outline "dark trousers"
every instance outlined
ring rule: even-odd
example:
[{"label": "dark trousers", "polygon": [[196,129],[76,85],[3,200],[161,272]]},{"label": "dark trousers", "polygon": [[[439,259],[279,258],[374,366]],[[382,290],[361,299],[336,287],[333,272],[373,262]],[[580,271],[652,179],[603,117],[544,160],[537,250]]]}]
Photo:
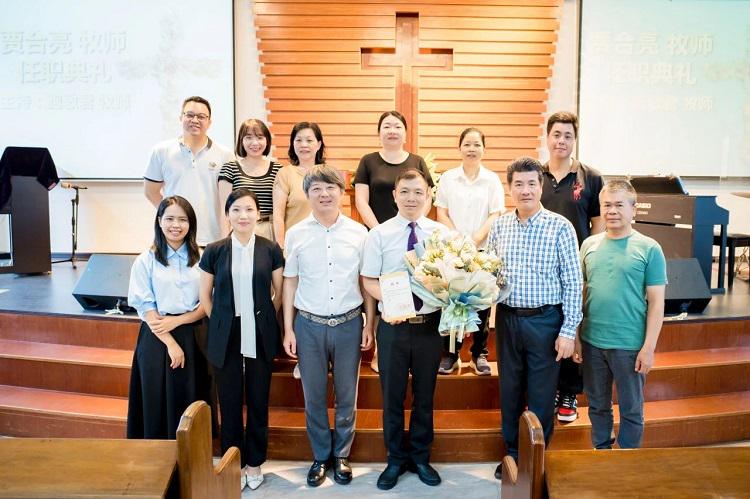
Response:
[{"label": "dark trousers", "polygon": [[566,359],[562,359],[560,365],[560,370],[557,388],[561,395],[575,395],[583,393],[583,379],[581,365],[574,362],[571,357]]},{"label": "dark trousers", "polygon": [[[471,356],[475,359],[482,355],[488,355],[487,344],[489,334],[488,331],[488,322],[491,308],[477,312],[480,319],[479,330],[472,333],[472,344],[470,348]],[[446,354],[450,353],[450,336],[443,336],[443,347]],[[463,342],[456,340],[455,356],[458,356],[462,346]]]},{"label": "dark trousers", "polygon": [[553,430],[554,400],[560,364],[556,360],[555,342],[558,336],[563,319],[560,306],[546,306],[540,314],[526,317],[517,315],[498,304],[496,316],[497,354],[500,364],[500,383],[502,430],[508,453],[517,460],[518,456],[518,437],[519,419],[526,406],[538,417],[544,430],[545,442],[549,443]]},{"label": "dark trousers", "polygon": [[215,438],[218,434],[219,423],[218,412],[218,401],[213,370],[213,367],[207,359],[207,340],[208,320],[204,318],[196,323],[195,332],[194,336],[197,346],[195,360],[196,382],[197,398],[207,403],[211,411],[211,419],[212,437]]},{"label": "dark trousers", "polygon": [[[439,311],[425,316],[427,320],[421,324],[404,323],[392,325],[383,320],[379,321],[377,333],[380,379],[383,398],[383,421],[385,445],[388,455],[388,463],[399,465],[410,460],[419,464],[429,463],[430,449],[434,437],[433,424],[433,399],[442,348],[442,341],[437,329],[439,321]],[[411,416],[409,428],[410,444],[406,445],[404,441],[404,404],[410,371],[412,375],[412,393]]]},{"label": "dark trousers", "polygon": [[[221,415],[221,442],[222,454],[232,446],[238,447],[241,452],[241,465],[260,466],[266,459],[268,444],[268,413],[270,386],[272,371],[272,359],[266,357],[261,339],[257,337],[257,359],[242,357],[241,349],[240,317],[234,317],[223,368],[214,367]],[[247,406],[247,425],[243,435],[243,396]]]}]

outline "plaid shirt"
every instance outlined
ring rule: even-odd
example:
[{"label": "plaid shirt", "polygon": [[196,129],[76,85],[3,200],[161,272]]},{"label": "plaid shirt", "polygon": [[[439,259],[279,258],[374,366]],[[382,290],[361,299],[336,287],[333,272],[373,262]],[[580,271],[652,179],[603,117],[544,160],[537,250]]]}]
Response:
[{"label": "plaid shirt", "polygon": [[576,234],[572,225],[564,217],[542,208],[530,218],[525,225],[521,223],[514,210],[500,217],[493,223],[488,239],[487,250],[504,259],[503,275],[511,285],[511,293],[503,303],[510,307],[531,308],[562,303],[564,320],[560,332],[561,336],[572,339],[576,337],[576,329],[582,318],[582,276],[578,253]]}]

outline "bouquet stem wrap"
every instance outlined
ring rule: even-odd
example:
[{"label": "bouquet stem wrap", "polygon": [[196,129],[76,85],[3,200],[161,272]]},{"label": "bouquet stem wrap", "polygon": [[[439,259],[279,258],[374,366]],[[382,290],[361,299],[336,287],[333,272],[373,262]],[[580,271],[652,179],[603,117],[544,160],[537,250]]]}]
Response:
[{"label": "bouquet stem wrap", "polygon": [[502,263],[498,257],[487,253],[479,252],[471,240],[457,233],[451,233],[444,237],[436,230],[431,236],[418,244],[413,251],[407,253],[405,258],[411,278],[412,291],[423,300],[426,305],[443,309],[438,329],[441,335],[450,337],[450,352],[455,354],[455,341],[463,341],[466,334],[478,331],[480,320],[477,312],[488,308],[507,296],[510,291],[509,286],[499,277]]}]

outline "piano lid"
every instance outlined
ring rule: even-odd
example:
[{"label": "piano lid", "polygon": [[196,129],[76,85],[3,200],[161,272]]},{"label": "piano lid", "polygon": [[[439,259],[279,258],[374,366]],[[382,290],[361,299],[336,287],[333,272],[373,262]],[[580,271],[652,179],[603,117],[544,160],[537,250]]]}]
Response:
[{"label": "piano lid", "polygon": [[729,211],[716,204],[716,195],[700,195],[696,196],[667,194],[641,194],[637,195],[635,222],[641,222],[674,225],[678,224],[693,225],[727,225],[729,220]]},{"label": "piano lid", "polygon": [[640,177],[631,177],[630,182],[638,194],[679,194],[686,195],[688,194],[679,176],[640,176]]}]

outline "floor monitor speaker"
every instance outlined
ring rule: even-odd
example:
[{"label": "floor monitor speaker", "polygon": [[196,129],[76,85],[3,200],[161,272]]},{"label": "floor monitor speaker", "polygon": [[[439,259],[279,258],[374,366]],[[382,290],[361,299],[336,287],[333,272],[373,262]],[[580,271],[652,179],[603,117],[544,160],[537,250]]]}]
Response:
[{"label": "floor monitor speaker", "polygon": [[666,287],[665,306],[665,314],[678,314],[683,312],[694,313],[702,313],[710,301],[712,296],[697,258],[686,258],[684,259],[667,259],[667,271],[668,283]]},{"label": "floor monitor speaker", "polygon": [[83,273],[73,291],[73,295],[84,309],[103,310],[117,308],[123,311],[129,311],[133,309],[127,305],[128,288],[131,268],[138,255],[122,255],[92,254]]}]

